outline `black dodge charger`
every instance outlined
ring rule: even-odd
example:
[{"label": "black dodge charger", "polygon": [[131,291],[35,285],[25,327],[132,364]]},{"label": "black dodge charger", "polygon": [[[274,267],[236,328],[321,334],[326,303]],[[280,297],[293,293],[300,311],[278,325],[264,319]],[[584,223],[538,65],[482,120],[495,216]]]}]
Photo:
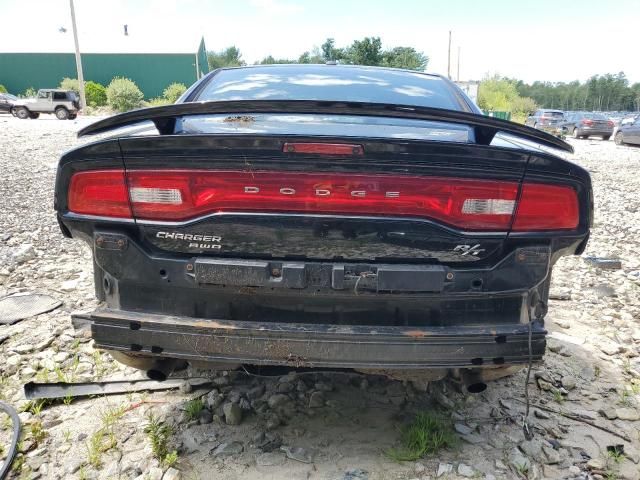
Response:
[{"label": "black dodge charger", "polygon": [[56,183],[55,207],[63,234],[87,242],[93,250],[96,295],[105,305],[92,313],[73,317],[76,325],[89,322],[96,347],[110,351],[120,361],[147,370],[150,377],[160,379],[188,361],[228,369],[244,364],[342,368],[380,372],[396,378],[460,378],[470,391],[482,391],[484,382],[541,359],[545,349],[544,324],[552,267],[560,257],[584,251],[592,218],[592,189],[587,171],[549,152],[554,148],[571,152],[571,145],[541,131],[482,115],[478,107],[453,83],[441,76],[394,69],[332,65],[271,65],[216,70],[197,82],[173,105],[132,111],[99,121],[79,131],[80,136],[109,132],[111,137],[72,150],[60,158]]}]

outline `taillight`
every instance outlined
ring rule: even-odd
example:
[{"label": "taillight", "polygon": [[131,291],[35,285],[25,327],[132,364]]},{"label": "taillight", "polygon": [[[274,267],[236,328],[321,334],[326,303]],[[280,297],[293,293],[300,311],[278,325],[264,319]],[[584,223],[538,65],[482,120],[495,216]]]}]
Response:
[{"label": "taillight", "polygon": [[68,192],[68,208],[71,212],[88,215],[123,218],[131,218],[126,181],[123,170],[101,170],[75,173],[71,179]]},{"label": "taillight", "polygon": [[512,229],[516,231],[572,230],[579,225],[579,206],[576,192],[572,187],[530,183],[524,183],[522,187],[522,193],[517,207],[515,220]]},{"label": "taillight", "polygon": [[125,173],[120,169],[74,173],[69,186],[68,207],[71,212],[95,216],[165,221],[184,221],[219,212],[265,212],[368,216],[409,217],[430,219],[465,230],[486,231],[507,231],[511,225],[514,231],[574,230],[579,224],[579,207],[576,191],[569,186],[523,183],[518,203],[518,182],[440,177],[423,177],[396,175],[366,175],[343,173],[311,173],[256,171],[166,170],[135,170]]},{"label": "taillight", "polygon": [[613,128],[614,126],[614,122],[609,120],[607,123],[609,127]]},{"label": "taillight", "polygon": [[510,182],[408,176],[274,172],[204,171],[129,171],[128,177],[134,216],[139,219],[181,221],[217,212],[269,212],[413,217],[428,218],[469,230],[505,230],[509,228],[517,195],[518,183]]},{"label": "taillight", "polygon": [[580,122],[584,125],[589,125],[589,126],[593,125],[593,121],[589,119],[584,119]]}]

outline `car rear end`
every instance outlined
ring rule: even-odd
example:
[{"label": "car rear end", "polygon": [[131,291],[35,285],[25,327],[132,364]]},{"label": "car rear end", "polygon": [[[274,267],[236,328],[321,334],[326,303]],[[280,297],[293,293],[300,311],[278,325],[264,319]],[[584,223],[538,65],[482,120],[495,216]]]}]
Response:
[{"label": "car rear end", "polygon": [[564,112],[557,110],[544,110],[541,114],[536,121],[536,127],[542,130],[547,131],[551,133],[556,133],[559,127],[564,120]]},{"label": "car rear end", "polygon": [[610,138],[614,131],[615,126],[613,121],[600,114],[585,114],[577,123],[577,129],[582,136],[601,136],[606,139]]},{"label": "car rear end", "polygon": [[[372,69],[300,70],[273,67],[208,78],[189,92],[186,99],[213,102],[154,109],[155,129],[94,143],[67,153],[60,161],[56,189],[56,209],[64,234],[85,240],[94,251],[96,293],[106,306],[75,320],[90,322],[96,347],[150,359],[166,358],[201,362],[319,367],[468,374],[476,367],[500,368],[540,360],[545,350],[544,318],[552,266],[560,256],[583,250],[591,221],[591,186],[587,172],[514,136],[496,132],[496,125],[526,132],[535,130],[480,116],[456,87],[440,77],[427,78],[422,101],[446,105],[447,109],[395,103],[376,104],[344,100],[334,91],[338,101],[262,99],[268,90],[281,89],[292,95],[325,95],[335,84],[351,83],[375,98],[394,81],[404,97],[411,97],[422,84],[420,74]],[[227,100],[250,88],[256,90],[248,100]],[[542,133],[535,133],[540,140],[571,148]]]}]

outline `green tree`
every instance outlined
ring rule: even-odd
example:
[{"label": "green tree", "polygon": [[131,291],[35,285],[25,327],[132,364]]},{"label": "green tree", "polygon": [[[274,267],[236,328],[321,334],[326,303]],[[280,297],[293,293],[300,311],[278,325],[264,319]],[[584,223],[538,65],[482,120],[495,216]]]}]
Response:
[{"label": "green tree", "polygon": [[141,107],[144,96],[143,94],[134,82],[128,78],[116,77],[110,83],[106,90],[108,104],[115,110],[119,112],[123,112]]},{"label": "green tree", "polygon": [[332,61],[336,61],[342,59],[345,55],[344,50],[335,47],[335,40],[332,38],[328,38],[321,46],[321,54],[325,62]]},{"label": "green tree", "polygon": [[383,60],[382,65],[390,67],[421,71],[425,70],[429,60],[427,56],[422,53],[417,51],[412,47],[396,47],[391,50],[385,51],[383,54]]},{"label": "green tree", "polygon": [[79,83],[78,79],[65,77],[61,82],[59,88],[66,90],[75,91],[73,92],[79,93]]},{"label": "green tree", "polygon": [[258,62],[256,64],[262,65],[277,64],[292,64],[299,63],[295,60],[291,59],[286,59],[282,58],[278,59],[274,58],[271,54]]},{"label": "green tree", "polygon": [[243,66],[247,64],[245,62],[242,58],[242,55],[239,49],[233,45],[217,52],[211,51],[207,52],[207,58],[210,71],[220,68],[227,67]]},{"label": "green tree", "polygon": [[187,89],[185,85],[181,83],[171,83],[163,92],[163,97],[171,104],[175,103],[178,99]]},{"label": "green tree", "polygon": [[312,52],[307,51],[303,52],[298,59],[298,63],[303,64],[322,64],[326,63],[324,58],[317,47],[315,47]]},{"label": "green tree", "polygon": [[480,84],[478,94],[478,106],[484,110],[506,111],[510,111],[512,102],[519,96],[515,85],[510,80],[496,76],[484,79]]},{"label": "green tree", "polygon": [[357,65],[377,66],[382,64],[383,56],[381,41],[379,37],[366,37],[361,40],[355,40],[352,45],[346,48],[345,51],[344,59],[347,63]]},{"label": "green tree", "polygon": [[85,84],[85,92],[87,104],[92,107],[103,106],[107,104],[107,99],[106,88],[102,85],[96,82],[91,81],[87,81]]},{"label": "green tree", "polygon": [[4,85],[0,84],[0,93],[8,93],[6,87]]},{"label": "green tree", "polygon": [[494,111],[507,111],[512,113],[512,121],[523,122],[527,116],[537,108],[536,103],[532,98],[521,96],[517,87],[523,88],[523,86],[516,81],[494,75],[494,76],[486,78],[480,83],[478,94],[478,104],[483,110]]}]

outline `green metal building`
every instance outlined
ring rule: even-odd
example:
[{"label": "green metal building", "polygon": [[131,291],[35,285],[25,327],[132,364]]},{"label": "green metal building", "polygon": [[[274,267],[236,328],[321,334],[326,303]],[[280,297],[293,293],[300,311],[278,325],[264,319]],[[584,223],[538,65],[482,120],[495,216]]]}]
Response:
[{"label": "green metal building", "polygon": [[[81,53],[85,81],[94,81],[107,86],[114,77],[126,77],[134,81],[144,94],[145,98],[149,99],[161,96],[167,86],[175,82],[183,83],[188,87],[209,71],[208,67],[204,37],[192,52],[186,51],[179,53],[131,53],[127,52],[109,53]],[[77,78],[77,73],[74,53],[53,52],[49,53],[6,53],[0,52],[0,84],[4,85],[10,93],[21,94],[28,88],[56,88],[64,77]]]}]

